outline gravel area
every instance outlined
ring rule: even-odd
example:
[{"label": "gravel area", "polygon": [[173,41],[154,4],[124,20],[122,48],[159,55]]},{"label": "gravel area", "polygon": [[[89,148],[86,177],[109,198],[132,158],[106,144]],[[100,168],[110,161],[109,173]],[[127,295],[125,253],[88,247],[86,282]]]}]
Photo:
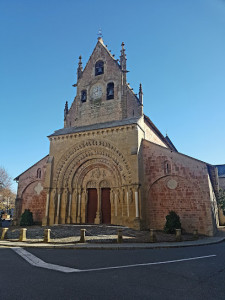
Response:
[{"label": "gravel area", "polygon": [[[117,243],[117,235],[118,229],[122,229],[123,237],[123,242],[128,243],[143,243],[150,242],[150,235],[149,230],[144,231],[140,231],[121,226],[105,225],[55,225],[46,227],[38,226],[33,226],[27,227],[27,238],[28,242],[39,242],[43,240],[44,233],[44,229],[47,228],[51,229],[51,243],[74,243],[79,242],[80,238],[80,229],[86,229],[86,239],[88,243]],[[167,234],[162,231],[156,231],[157,242],[175,242],[176,240],[174,234]],[[6,240],[18,240],[21,227],[17,226],[11,226],[7,233]],[[193,240],[193,234],[182,234],[182,241],[188,241]],[[205,236],[199,236],[202,240]]]}]

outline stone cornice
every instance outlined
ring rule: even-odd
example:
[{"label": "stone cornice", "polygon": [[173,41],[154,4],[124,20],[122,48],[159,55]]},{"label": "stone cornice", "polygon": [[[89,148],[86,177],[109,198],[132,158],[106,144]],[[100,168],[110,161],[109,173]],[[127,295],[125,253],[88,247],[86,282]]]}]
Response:
[{"label": "stone cornice", "polygon": [[82,137],[86,137],[90,138],[96,136],[107,135],[110,133],[118,133],[118,132],[134,130],[138,125],[139,124],[128,124],[130,125],[126,125],[108,128],[98,129],[92,130],[88,130],[81,132],[72,133],[64,134],[56,136],[52,136],[48,137],[50,141],[54,141],[59,140],[78,138]]}]

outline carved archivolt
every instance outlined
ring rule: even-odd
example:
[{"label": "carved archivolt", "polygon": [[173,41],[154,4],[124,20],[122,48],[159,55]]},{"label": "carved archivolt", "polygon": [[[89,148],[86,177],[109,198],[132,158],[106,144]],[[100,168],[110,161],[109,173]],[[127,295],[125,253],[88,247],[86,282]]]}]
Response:
[{"label": "carved archivolt", "polygon": [[104,176],[104,170],[110,170],[113,178],[114,184],[118,185],[127,184],[131,184],[131,171],[127,161],[123,155],[116,147],[112,145],[108,142],[99,140],[86,140],[75,146],[67,151],[61,158],[56,168],[56,173],[54,177],[53,182],[54,187],[62,188],[65,187],[76,187],[80,184],[81,185],[85,175],[93,169],[95,173],[94,176],[99,176],[98,171],[98,167],[101,167],[102,172]]},{"label": "carved archivolt", "polygon": [[102,180],[100,183],[100,187],[103,188],[109,188],[110,186],[109,182],[105,180]]}]

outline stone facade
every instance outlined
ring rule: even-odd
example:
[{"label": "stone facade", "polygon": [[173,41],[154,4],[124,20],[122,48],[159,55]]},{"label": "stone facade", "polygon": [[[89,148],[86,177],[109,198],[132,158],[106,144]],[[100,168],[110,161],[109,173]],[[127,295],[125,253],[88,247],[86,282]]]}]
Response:
[{"label": "stone facade", "polygon": [[142,205],[144,213],[143,220],[146,220],[148,227],[152,228],[163,229],[165,222],[165,217],[170,210],[174,210],[180,216],[182,227],[186,232],[192,232],[195,228],[200,233],[209,235],[213,235],[216,229],[216,224],[218,224],[218,214],[215,194],[211,182],[208,170],[207,164],[184,155],[170,150],[145,140],[143,140],[143,147],[141,155],[141,159],[144,167],[143,176],[143,187],[142,192],[143,194]]},{"label": "stone facade", "polygon": [[44,189],[44,185],[46,170],[46,163],[49,156],[46,156],[19,176],[14,179],[18,181],[18,185],[17,196],[15,205],[15,209],[16,213],[15,218],[18,223],[22,212],[26,209],[30,209],[33,213],[33,217],[36,223],[41,223],[44,216],[44,212],[43,208],[45,207],[46,199],[46,194]]},{"label": "stone facade", "polygon": [[[213,172],[214,168],[204,163],[179,153],[169,139],[164,137],[147,116],[143,115],[143,96],[141,84],[138,97],[126,82],[126,55],[123,43],[119,62],[115,59],[104,44],[100,37],[96,46],[84,70],[80,56],[77,72],[76,96],[70,108],[66,102],[64,113],[64,128],[56,131],[48,137],[50,142],[50,150],[49,155],[22,174],[16,178],[19,182],[17,200],[17,220],[25,208],[30,208],[33,212],[35,221],[42,221],[43,225],[50,224],[93,223],[97,224],[102,223],[124,225],[137,229],[146,228],[163,229],[165,218],[170,210],[174,210],[180,215],[183,228],[188,232],[197,229],[204,234],[213,235],[218,225],[216,195],[218,186]],[[40,168],[43,176],[39,178],[34,178]]]}]

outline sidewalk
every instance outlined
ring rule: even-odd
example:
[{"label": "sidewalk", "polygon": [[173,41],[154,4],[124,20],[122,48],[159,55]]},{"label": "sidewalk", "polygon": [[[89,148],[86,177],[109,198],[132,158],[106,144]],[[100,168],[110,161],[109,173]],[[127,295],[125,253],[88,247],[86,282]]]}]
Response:
[{"label": "sidewalk", "polygon": [[[200,235],[198,240],[193,240],[193,235],[183,235],[183,241],[177,243],[174,239],[174,235],[169,235],[157,232],[157,242],[151,243],[149,238],[150,236],[149,231],[136,231],[126,227],[118,226],[109,226],[95,225],[91,226],[77,225],[68,226],[62,225],[64,226],[58,226],[52,227],[52,230],[50,242],[46,243],[43,242],[43,227],[37,226],[30,228],[25,242],[21,242],[18,240],[19,236],[19,228],[12,228],[7,232],[9,237],[5,240],[0,240],[0,246],[7,247],[20,247],[65,249],[143,249],[168,248],[198,246],[214,244],[225,241],[225,226],[219,227],[216,236],[212,237],[208,237]],[[86,243],[80,243],[80,229],[86,227]],[[117,243],[117,230],[123,228],[123,243]]]},{"label": "sidewalk", "polygon": [[15,242],[4,240],[0,240],[0,246],[9,247],[22,247],[26,248],[30,247],[35,248],[42,248],[65,249],[97,249],[116,250],[120,250],[143,249],[166,248],[186,247],[207,245],[219,243],[225,241],[225,236],[221,237],[210,237],[193,241],[172,242],[150,243],[135,243],[107,244],[85,243],[79,243],[73,244],[75,243],[61,244],[50,243],[36,242],[37,243],[31,242],[21,242],[15,241]]}]

